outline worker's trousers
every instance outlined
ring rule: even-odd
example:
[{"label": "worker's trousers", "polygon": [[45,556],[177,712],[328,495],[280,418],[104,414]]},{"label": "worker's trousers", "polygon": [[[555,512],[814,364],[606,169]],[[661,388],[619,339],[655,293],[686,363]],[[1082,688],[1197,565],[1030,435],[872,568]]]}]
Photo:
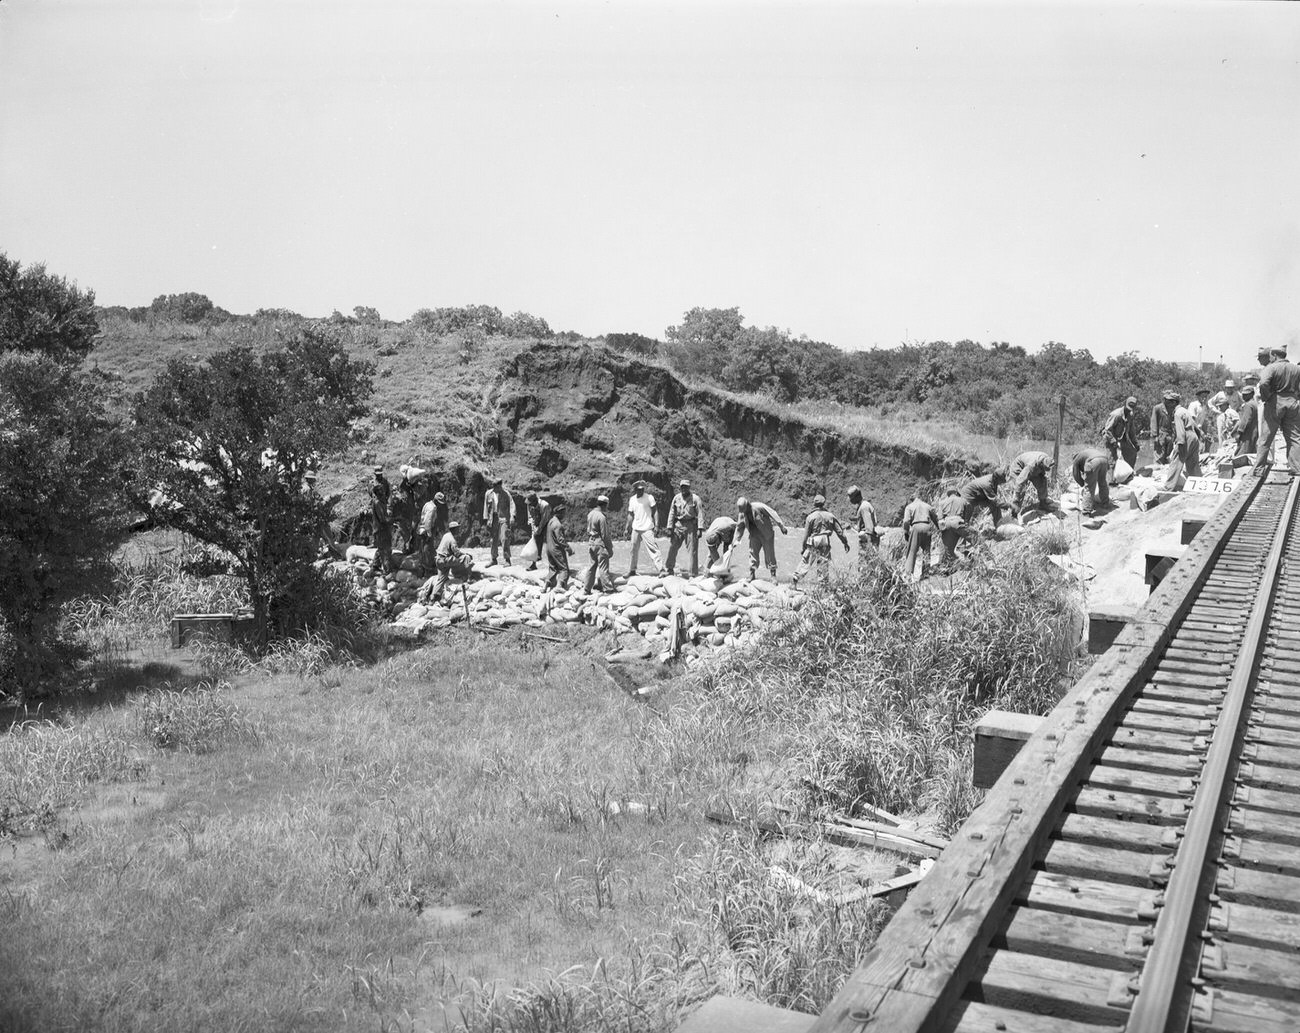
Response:
[{"label": "worker's trousers", "polygon": [[1181,490],[1182,482],[1189,476],[1200,476],[1202,472],[1200,461],[1200,443],[1197,435],[1190,435],[1186,443],[1183,453],[1180,455],[1176,447],[1171,456],[1164,486],[1165,490],[1176,491]]},{"label": "worker's trousers", "polygon": [[[930,523],[912,523],[909,533],[908,549],[905,566],[906,575],[913,580],[919,580],[928,576],[929,572],[932,543],[932,529]],[[920,571],[915,570],[918,557],[920,561]]]},{"label": "worker's trousers", "polygon": [[1014,502],[1017,513],[1022,509],[1025,498],[1029,493],[1031,487],[1036,490],[1039,508],[1046,509],[1050,506],[1048,491],[1047,478],[1045,473],[1036,473],[1017,480]]},{"label": "worker's trousers", "polygon": [[615,587],[609,568],[610,552],[602,542],[592,542],[589,546],[590,564],[587,568],[584,575],[584,590],[590,593],[598,582],[603,591],[613,592]]},{"label": "worker's trousers", "polygon": [[690,560],[690,576],[698,576],[698,551],[699,529],[697,525],[680,524],[671,530],[670,544],[666,562],[666,570],[671,575],[675,570],[675,565],[679,550],[684,545],[688,551]]},{"label": "worker's trousers", "polygon": [[385,522],[380,522],[375,524],[374,539],[375,554],[371,568],[371,572],[389,572],[393,570],[392,551],[392,524]]},{"label": "worker's trousers", "polygon": [[753,579],[756,575],[761,559],[765,553],[767,568],[775,580],[777,573],[777,566],[774,547],[774,533],[769,531],[766,536],[760,531],[751,531],[749,540],[750,562],[750,578]]},{"label": "worker's trousers", "polygon": [[1087,462],[1084,467],[1084,484],[1085,494],[1082,500],[1081,509],[1083,513],[1091,513],[1097,505],[1109,506],[1109,492],[1108,483],[1109,461],[1105,458],[1095,458]]},{"label": "worker's trousers", "polygon": [[824,539],[824,543],[820,542],[815,539],[810,540],[803,554],[802,560],[793,577],[796,583],[811,571],[823,577],[828,573],[831,560],[831,546],[829,536],[817,536]]},{"label": "worker's trousers", "polygon": [[510,547],[510,527],[509,522],[498,517],[494,517],[490,521],[488,527],[490,542],[490,555],[492,564],[497,564],[499,555],[503,552],[505,565],[509,566],[511,562]]},{"label": "worker's trousers", "polygon": [[643,544],[654,566],[656,573],[663,574],[663,565],[660,558],[660,551],[655,538],[653,529],[645,531],[633,531],[631,541],[631,556],[629,566],[629,577],[637,574],[639,553]]},{"label": "worker's trousers", "polygon": [[549,569],[549,573],[545,583],[546,588],[558,588],[562,589],[567,586],[571,573],[567,552],[549,550],[549,549],[545,553]]},{"label": "worker's trousers", "polygon": [[1275,437],[1280,429],[1287,452],[1288,468],[1293,474],[1300,474],[1300,400],[1289,396],[1276,396],[1261,410],[1261,421],[1260,444],[1255,463],[1256,472],[1260,472],[1264,463],[1270,460]]}]

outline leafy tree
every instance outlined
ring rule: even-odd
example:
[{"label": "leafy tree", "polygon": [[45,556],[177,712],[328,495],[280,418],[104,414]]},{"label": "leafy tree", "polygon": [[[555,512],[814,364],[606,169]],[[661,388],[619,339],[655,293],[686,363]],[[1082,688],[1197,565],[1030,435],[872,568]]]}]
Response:
[{"label": "leafy tree", "polygon": [[762,330],[747,327],[734,340],[727,365],[722,370],[722,383],[732,390],[768,393],[777,401],[792,402],[798,395],[799,376],[792,352],[792,344],[788,335],[774,328]]},{"label": "leafy tree", "polygon": [[99,328],[95,313],[93,292],[82,292],[64,279],[47,273],[42,264],[30,265],[22,269],[19,263],[0,253],[0,348],[6,351],[38,353],[56,360],[80,360],[91,350]]},{"label": "leafy tree", "polygon": [[151,387],[136,397],[135,412],[143,448],[141,492],[157,491],[153,512],[158,520],[228,552],[248,586],[259,646],[272,636],[312,626],[322,586],[315,566],[317,530],[329,518],[329,506],[310,490],[305,477],[318,456],[336,454],[345,447],[350,422],[365,411],[364,402],[371,392],[373,365],[350,360],[336,331],[322,327],[305,330],[280,350],[258,355],[245,346],[214,354],[203,366],[173,359]]},{"label": "leafy tree", "polygon": [[743,320],[738,307],[726,309],[696,307],[684,314],[682,323],[666,328],[665,335],[669,343],[668,353],[678,367],[687,373],[721,380],[723,371],[730,359],[733,346],[743,331]]},{"label": "leafy tree", "polygon": [[355,306],[353,312],[354,318],[360,323],[378,326],[382,321],[379,312],[376,308],[368,306]]},{"label": "leafy tree", "polygon": [[128,439],[114,413],[104,380],[80,367],[97,333],[93,292],[82,292],[36,265],[20,271],[17,263],[0,254],[0,682],[29,695],[45,691],[76,653],[58,638],[59,616],[66,602],[104,586],[110,574],[108,559],[129,525],[122,478],[129,454]]},{"label": "leafy tree", "polygon": [[546,320],[521,311],[519,311],[504,319],[502,326],[503,332],[510,338],[525,338],[546,339],[552,337],[553,333]]},{"label": "leafy tree", "polygon": [[207,296],[193,292],[186,292],[181,294],[171,295],[161,295],[155,298],[150,306],[150,312],[155,316],[190,323],[199,322],[214,312],[214,305]]}]

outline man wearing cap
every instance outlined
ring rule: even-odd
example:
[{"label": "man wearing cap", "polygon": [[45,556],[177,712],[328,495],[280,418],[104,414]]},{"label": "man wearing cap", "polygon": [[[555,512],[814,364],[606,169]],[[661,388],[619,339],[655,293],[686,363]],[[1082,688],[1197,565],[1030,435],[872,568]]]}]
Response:
[{"label": "man wearing cap", "polygon": [[846,553],[850,550],[842,523],[825,508],[825,497],[819,493],[813,498],[813,509],[806,518],[804,536],[802,544],[802,561],[793,576],[793,583],[798,584],[799,580],[811,570],[823,575],[828,571],[831,558],[831,536],[835,534],[840,540]]},{"label": "man wearing cap", "polygon": [[490,543],[490,559],[492,564],[497,564],[499,555],[503,550],[505,565],[511,565],[510,546],[510,533],[514,522],[515,512],[513,496],[504,489],[502,479],[498,477],[493,480],[491,487],[484,497],[483,519],[487,525]]},{"label": "man wearing cap", "polygon": [[1163,490],[1180,491],[1187,476],[1200,476],[1202,472],[1200,464],[1200,438],[1194,421],[1188,409],[1181,404],[1181,396],[1176,392],[1167,392],[1165,396],[1165,406],[1169,413],[1173,444]]},{"label": "man wearing cap", "polygon": [[1255,474],[1262,474],[1270,455],[1276,433],[1281,430],[1287,451],[1288,467],[1292,474],[1300,474],[1300,366],[1287,360],[1287,351],[1284,345],[1271,348],[1270,361],[1260,380],[1259,393],[1263,401],[1263,420],[1259,448],[1255,464]]},{"label": "man wearing cap", "polygon": [[573,549],[568,543],[563,524],[563,518],[567,510],[566,504],[561,499],[553,507],[552,514],[547,526],[545,550],[549,571],[545,584],[546,588],[566,588],[570,576],[569,556],[573,554]]},{"label": "man wearing cap", "polygon": [[867,558],[878,549],[880,537],[875,511],[872,503],[864,498],[860,488],[856,485],[851,485],[847,493],[849,503],[854,507],[854,516],[852,520],[857,535],[858,549],[858,562],[860,568],[866,565]]},{"label": "man wearing cap", "polygon": [[942,547],[939,564],[940,573],[950,573],[957,563],[957,543],[968,535],[968,529],[965,518],[966,503],[957,488],[951,486],[935,508]]},{"label": "man wearing cap", "polygon": [[596,497],[596,504],[589,512],[587,518],[590,563],[585,572],[584,579],[584,590],[590,594],[598,582],[602,591],[611,592],[615,591],[615,585],[609,569],[609,564],[612,553],[612,538],[607,517],[608,497],[602,494]]},{"label": "man wearing cap", "polygon": [[411,467],[403,463],[400,467],[400,480],[393,492],[391,508],[391,516],[401,535],[401,550],[404,556],[415,550],[417,542],[416,529],[417,522],[416,489],[410,477]]},{"label": "man wearing cap", "polygon": [[1054,468],[1054,462],[1051,456],[1042,451],[1025,451],[1016,456],[1009,469],[1009,476],[1015,487],[1012,515],[1019,515],[1024,509],[1024,501],[1031,487],[1037,492],[1038,507],[1044,510],[1051,508],[1048,485],[1048,479]]},{"label": "man wearing cap", "polygon": [[633,487],[633,494],[629,497],[627,509],[628,536],[631,543],[631,554],[628,577],[636,576],[640,549],[644,545],[658,575],[663,573],[660,551],[655,538],[657,503],[655,497],[646,490],[648,486],[644,480],[637,480]]},{"label": "man wearing cap", "polygon": [[375,552],[371,567],[371,573],[387,573],[394,569],[392,557],[392,528],[390,510],[391,487],[384,475],[382,466],[375,466],[374,471],[374,479],[370,491],[370,506],[374,530],[373,540]]},{"label": "man wearing cap", "polygon": [[[540,560],[544,552],[546,530],[551,514],[551,504],[549,500],[539,498],[537,492],[529,492],[525,499],[526,514],[529,526],[530,536],[537,556]],[[527,569],[534,571],[537,567],[537,560],[534,560]]]},{"label": "man wearing cap", "polygon": [[1192,420],[1200,440],[1202,451],[1210,445],[1213,435],[1213,429],[1215,412],[1209,404],[1210,390],[1204,387],[1197,390],[1197,400],[1187,405],[1187,411]]},{"label": "man wearing cap", "polygon": [[728,566],[730,558],[729,553],[738,537],[738,531],[742,526],[737,520],[724,515],[712,520],[702,537],[708,551],[707,565],[710,570],[720,562],[723,554],[728,554]]},{"label": "man wearing cap", "polygon": [[1085,514],[1091,514],[1098,505],[1109,506],[1108,476],[1109,460],[1107,453],[1098,448],[1088,447],[1075,454],[1073,464],[1073,475],[1075,482],[1087,492],[1081,499],[1080,510]]},{"label": "man wearing cap", "polygon": [[1139,450],[1137,420],[1138,402],[1135,396],[1129,396],[1121,407],[1112,410],[1108,416],[1102,432],[1102,442],[1109,455],[1110,463],[1110,484],[1115,484],[1115,470],[1118,458],[1122,457],[1131,469],[1136,469]]},{"label": "man wearing cap", "polygon": [[692,491],[689,480],[683,479],[679,485],[679,493],[673,497],[667,520],[670,536],[670,544],[666,562],[666,573],[671,576],[674,572],[679,549],[684,543],[689,551],[691,576],[698,576],[698,542],[700,534],[704,528],[702,500]]},{"label": "man wearing cap", "polygon": [[422,569],[433,570],[436,560],[435,551],[448,527],[449,513],[445,494],[439,490],[422,508],[419,519],[417,535],[420,543]]},{"label": "man wearing cap", "polygon": [[741,496],[737,500],[737,541],[748,531],[750,556],[749,580],[754,580],[761,558],[765,555],[767,568],[775,581],[777,576],[777,566],[775,550],[775,529],[779,529],[784,536],[789,531],[776,511],[770,505]]},{"label": "man wearing cap", "polygon": [[453,575],[464,581],[472,568],[472,559],[458,547],[457,537],[460,526],[457,521],[450,521],[438,544],[435,559],[436,575],[429,578],[417,592],[417,601],[424,603],[439,602]]},{"label": "man wearing cap", "polygon": [[[933,507],[923,498],[924,486],[917,484],[912,500],[904,510],[901,527],[909,546],[904,567],[906,576],[915,581],[926,578],[929,572],[933,532],[937,528],[939,518]],[[921,565],[918,573],[916,566],[919,557]]]},{"label": "man wearing cap", "polygon": [[1172,410],[1168,404],[1171,398],[1176,397],[1176,392],[1165,391],[1161,400],[1153,407],[1150,424],[1150,430],[1156,461],[1161,464],[1168,463],[1173,449],[1174,437],[1171,419]]},{"label": "man wearing cap", "polygon": [[1001,517],[1001,510],[998,500],[998,491],[1001,485],[1006,482],[1008,475],[1007,467],[998,467],[990,473],[974,479],[964,484],[959,493],[963,501],[963,520],[968,526],[982,508],[987,509],[996,529]]},{"label": "man wearing cap", "polygon": [[1257,450],[1260,425],[1260,403],[1256,395],[1256,387],[1247,381],[1241,389],[1243,400],[1239,416],[1236,456],[1249,456],[1253,460]]}]

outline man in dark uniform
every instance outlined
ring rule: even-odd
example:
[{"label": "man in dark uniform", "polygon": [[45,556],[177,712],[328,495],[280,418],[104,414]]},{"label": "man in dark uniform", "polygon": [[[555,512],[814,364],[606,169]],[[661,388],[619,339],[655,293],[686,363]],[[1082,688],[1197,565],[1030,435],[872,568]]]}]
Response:
[{"label": "man in dark uniform", "polygon": [[[924,579],[929,573],[933,531],[938,525],[938,517],[933,507],[923,498],[922,489],[918,485],[912,500],[904,510],[901,527],[908,544],[908,549],[905,567],[906,576],[914,580]],[[920,572],[916,572],[916,561],[919,557],[921,564]]]},{"label": "man in dark uniform", "polygon": [[1243,399],[1239,415],[1238,437],[1236,455],[1249,457],[1253,460],[1257,450],[1260,425],[1260,402],[1256,397],[1256,391],[1253,384],[1245,383],[1240,390]]},{"label": "man in dark uniform", "polygon": [[608,497],[602,494],[597,497],[596,504],[589,512],[587,518],[590,564],[587,568],[584,577],[584,590],[590,594],[598,582],[602,591],[611,592],[615,591],[615,585],[609,569],[609,565],[612,552],[612,538],[607,517]]},{"label": "man in dark uniform", "polygon": [[665,566],[667,574],[671,576],[675,570],[676,559],[680,548],[685,545],[690,555],[690,576],[697,576],[699,572],[698,561],[698,545],[700,534],[704,529],[702,500],[699,495],[693,492],[689,480],[682,480],[679,485],[679,493],[674,496],[668,512],[667,523],[670,536],[670,544]]},{"label": "man in dark uniform", "polygon": [[1136,397],[1129,396],[1123,406],[1111,411],[1103,428],[1102,441],[1109,454],[1110,462],[1110,484],[1115,484],[1115,470],[1118,459],[1122,457],[1129,467],[1136,470],[1139,450],[1136,421],[1138,404]]},{"label": "man in dark uniform", "polygon": [[950,572],[955,565],[957,558],[956,548],[959,541],[966,536],[968,530],[965,518],[966,504],[957,488],[948,488],[945,497],[935,506],[942,547],[939,565],[941,571]]},{"label": "man in dark uniform", "polygon": [[385,477],[381,466],[375,466],[374,471],[374,481],[370,489],[371,511],[374,528],[374,541],[375,554],[371,567],[371,573],[385,573],[393,571],[392,550],[392,527],[390,511],[391,486]]},{"label": "man in dark uniform", "polygon": [[1173,452],[1174,438],[1172,423],[1172,409],[1168,404],[1172,397],[1177,400],[1176,392],[1166,391],[1161,401],[1154,406],[1151,414],[1150,429],[1156,461],[1161,464],[1168,463]]},{"label": "man in dark uniform", "polygon": [[963,519],[969,525],[982,507],[987,509],[995,528],[1000,521],[1001,509],[998,500],[998,488],[1006,482],[1008,473],[1006,467],[999,467],[990,473],[967,482],[959,491],[964,505]]},{"label": "man in dark uniform", "polygon": [[568,543],[562,520],[567,508],[564,502],[560,501],[553,506],[552,514],[547,526],[545,552],[549,569],[549,573],[545,583],[546,588],[558,587],[562,589],[566,587],[570,576],[569,556],[574,552]]},{"label": "man in dark uniform", "polygon": [[1099,448],[1083,448],[1075,455],[1073,465],[1073,476],[1076,483],[1086,490],[1086,495],[1081,500],[1081,511],[1086,514],[1092,513],[1097,505],[1109,506],[1108,476],[1109,466],[1109,456]]},{"label": "man in dark uniform", "polygon": [[1288,467],[1292,474],[1300,474],[1300,366],[1287,360],[1285,346],[1271,348],[1271,361],[1261,377],[1259,391],[1264,404],[1265,419],[1255,466],[1256,474],[1262,473],[1277,432],[1281,431],[1287,451]]},{"label": "man in dark uniform", "polygon": [[1012,513],[1016,515],[1023,511],[1025,499],[1031,487],[1036,490],[1039,508],[1046,510],[1051,508],[1048,487],[1048,479],[1054,468],[1054,461],[1047,453],[1039,451],[1028,451],[1019,454],[1012,462],[1009,470],[1010,478],[1015,485],[1015,492]]}]

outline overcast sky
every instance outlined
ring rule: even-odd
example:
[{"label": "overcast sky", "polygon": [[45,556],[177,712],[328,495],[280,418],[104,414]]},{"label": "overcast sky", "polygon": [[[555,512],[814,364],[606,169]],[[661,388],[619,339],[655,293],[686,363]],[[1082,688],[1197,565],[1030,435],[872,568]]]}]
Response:
[{"label": "overcast sky", "polygon": [[422,307],[483,303],[544,316],[556,330],[662,332],[691,306],[739,307],[750,324],[780,326],[848,349],[935,339],[1006,340],[1032,349],[1051,339],[1104,356],[1123,351],[1251,366],[1257,345],[1300,340],[1300,4],[585,3],[433,2],[426,0],[4,0],[0,5],[0,249],[94,288],[101,304],[145,305],[157,294],[195,290],[235,313],[282,306],[315,316],[366,304],[397,320]]}]

